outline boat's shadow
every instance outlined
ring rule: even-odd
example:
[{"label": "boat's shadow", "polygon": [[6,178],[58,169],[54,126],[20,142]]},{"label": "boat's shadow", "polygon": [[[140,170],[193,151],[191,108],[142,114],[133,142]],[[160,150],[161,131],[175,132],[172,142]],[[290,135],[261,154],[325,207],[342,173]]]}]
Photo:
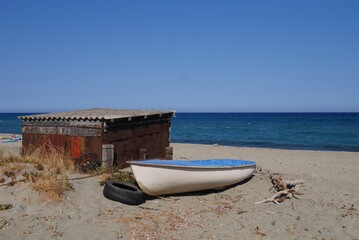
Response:
[{"label": "boat's shadow", "polygon": [[232,188],[248,183],[254,176],[252,175],[251,177],[247,178],[247,179],[233,185],[228,186],[218,189],[213,189],[200,191],[184,193],[173,194],[169,195],[157,196],[152,196],[146,195],[146,200],[152,200],[160,198],[175,197],[181,197],[200,196],[204,196],[212,194],[220,193]]}]

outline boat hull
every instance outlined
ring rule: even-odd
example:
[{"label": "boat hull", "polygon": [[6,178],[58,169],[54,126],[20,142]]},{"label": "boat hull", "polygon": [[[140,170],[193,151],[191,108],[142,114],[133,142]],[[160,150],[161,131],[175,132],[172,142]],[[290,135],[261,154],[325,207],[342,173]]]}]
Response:
[{"label": "boat hull", "polygon": [[222,188],[231,185],[238,183],[248,178],[253,174],[255,167],[255,162],[249,162],[250,164],[238,166],[218,166],[214,165],[210,166],[203,166],[200,164],[197,166],[178,166],[170,165],[167,160],[165,165],[159,165],[143,164],[139,161],[133,161],[129,162],[138,184],[142,191],[149,195],[154,196],[180,193]]}]

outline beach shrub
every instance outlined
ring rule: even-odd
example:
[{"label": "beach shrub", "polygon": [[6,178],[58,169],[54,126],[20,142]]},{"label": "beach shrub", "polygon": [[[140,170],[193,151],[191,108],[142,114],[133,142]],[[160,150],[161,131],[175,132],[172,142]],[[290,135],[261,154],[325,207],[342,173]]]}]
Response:
[{"label": "beach shrub", "polygon": [[72,189],[72,185],[70,184],[66,173],[74,171],[74,167],[71,158],[65,156],[64,152],[61,148],[57,148],[51,145],[40,147],[34,149],[28,152],[23,158],[25,162],[35,164],[35,168],[42,173],[38,174],[32,174],[30,186],[36,191],[40,192],[44,196],[47,201],[56,202],[62,200],[63,196],[65,192]]},{"label": "beach shrub", "polygon": [[11,162],[3,166],[2,169],[3,174],[7,177],[14,177],[24,169],[26,167],[23,164],[15,162]]},{"label": "beach shrub", "polygon": [[51,145],[35,148],[29,151],[24,155],[23,162],[36,164],[38,167],[42,166],[42,167],[46,166],[51,172],[58,174],[62,174],[68,171],[74,172],[74,166],[72,161],[70,157],[67,157],[64,153],[63,149],[55,147]]},{"label": "beach shrub", "polygon": [[36,178],[38,179],[33,179],[30,185],[34,190],[40,193],[44,196],[46,201],[55,202],[61,201],[65,192],[71,189],[72,189],[72,185],[70,184],[66,175],[64,174],[46,173],[48,174],[41,174]]},{"label": "beach shrub", "polygon": [[[13,179],[8,185],[11,186],[19,182],[30,182],[30,186],[36,191],[40,193],[44,196],[46,201],[54,202],[61,201],[65,192],[72,189],[72,185],[70,184],[66,173],[74,171],[74,167],[71,159],[64,154],[63,150],[50,145],[47,146],[35,148],[27,152],[23,157],[19,157],[5,154],[4,151],[0,150],[0,165],[4,175]],[[28,172],[23,169],[27,166],[21,163],[26,163],[33,164],[35,170]],[[21,181],[16,179],[16,176],[23,170],[26,172],[22,174],[23,179]]]},{"label": "beach shrub", "polygon": [[107,177],[106,175],[104,180],[100,181],[100,185],[103,186],[106,182],[111,180],[124,182],[127,183],[133,184],[137,184],[136,180],[133,174],[133,173],[125,171],[120,171],[109,174]]},{"label": "beach shrub", "polygon": [[18,163],[23,161],[21,157],[16,156],[7,154],[1,149],[0,150],[0,166],[4,166],[10,163]]}]

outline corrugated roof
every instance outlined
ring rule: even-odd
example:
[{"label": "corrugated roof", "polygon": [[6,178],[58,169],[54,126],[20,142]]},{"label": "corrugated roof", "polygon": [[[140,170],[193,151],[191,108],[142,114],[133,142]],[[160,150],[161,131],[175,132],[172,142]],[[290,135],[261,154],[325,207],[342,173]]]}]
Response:
[{"label": "corrugated roof", "polygon": [[59,112],[44,114],[28,115],[18,117],[22,120],[107,120],[116,119],[145,116],[167,114],[174,114],[176,111],[167,110],[169,111],[161,110],[126,110],[116,109],[98,108],[93,109],[81,110],[63,112]]}]

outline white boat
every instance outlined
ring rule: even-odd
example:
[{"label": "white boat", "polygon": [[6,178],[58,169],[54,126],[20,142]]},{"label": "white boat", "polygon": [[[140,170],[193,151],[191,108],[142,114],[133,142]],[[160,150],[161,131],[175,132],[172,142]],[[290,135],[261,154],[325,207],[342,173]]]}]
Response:
[{"label": "white boat", "polygon": [[135,176],[137,182],[142,191],[149,195],[154,196],[197,191],[212,189],[218,189],[238,183],[250,177],[253,173],[256,166],[255,162],[243,160],[223,159],[201,160],[156,160],[132,161],[128,161]]}]

